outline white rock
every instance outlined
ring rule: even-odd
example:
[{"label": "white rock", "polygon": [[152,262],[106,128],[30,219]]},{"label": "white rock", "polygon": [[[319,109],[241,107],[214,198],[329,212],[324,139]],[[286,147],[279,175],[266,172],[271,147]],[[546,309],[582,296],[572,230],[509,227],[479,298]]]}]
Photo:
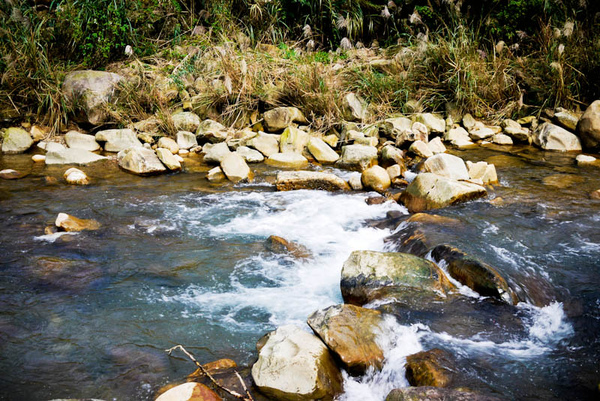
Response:
[{"label": "white rock", "polygon": [[262,153],[266,158],[274,154],[279,152],[279,135],[268,134],[263,132],[259,132],[257,136],[251,139],[247,142],[247,146],[251,147],[257,150]]},{"label": "white rock", "polygon": [[143,147],[134,131],[130,129],[113,129],[109,130],[99,131],[95,136],[96,142],[105,142],[104,149],[109,152],[118,152],[133,147]]},{"label": "white rock", "polygon": [[46,155],[45,162],[47,165],[60,164],[67,164],[86,165],[90,163],[106,159],[106,157],[81,149],[67,149],[63,147],[63,150],[53,151],[49,151]]},{"label": "white rock", "polygon": [[162,163],[154,151],[152,150],[141,147],[131,147],[118,153],[117,158],[120,167],[132,173],[140,175],[146,175],[166,172],[166,168]]},{"label": "white rock", "polygon": [[241,146],[237,148],[236,153],[240,154],[244,159],[247,163],[259,163],[264,161],[264,157],[263,154],[258,151],[245,146]]},{"label": "white rock", "polygon": [[206,144],[203,149],[204,157],[204,162],[211,164],[219,164],[225,157],[231,153],[228,146],[225,142],[221,142],[213,145]]},{"label": "white rock", "polygon": [[179,146],[176,141],[171,138],[167,137],[161,137],[158,142],[157,146],[159,147],[157,148],[163,148],[168,150],[173,154],[177,154],[179,151]]},{"label": "white rock", "polygon": [[447,149],[446,148],[442,142],[441,138],[439,137],[435,137],[427,143],[427,145],[433,154],[445,153]]},{"label": "white rock", "polygon": [[297,153],[290,152],[286,153],[279,153],[273,154],[266,160],[266,164],[276,167],[285,168],[292,168],[296,169],[306,167],[308,164],[308,160],[303,156]]},{"label": "white rock", "polygon": [[180,163],[171,152],[171,151],[165,148],[159,148],[156,150],[156,154],[159,159],[169,170],[174,171],[178,171],[182,168]]},{"label": "white rock", "polygon": [[417,156],[424,158],[428,158],[434,155],[433,154],[433,153],[425,142],[419,140],[414,142],[413,142],[409,148],[409,152],[411,152]]},{"label": "white rock", "polygon": [[226,176],[229,180],[235,183],[241,181],[250,179],[251,172],[249,167],[242,156],[236,153],[228,153],[223,159],[220,164],[222,170]]},{"label": "white rock", "polygon": [[426,160],[423,165],[425,171],[456,180],[465,180],[470,178],[464,161],[459,157],[444,153],[433,156]]},{"label": "white rock", "polygon": [[198,145],[196,137],[194,133],[186,131],[179,131],[176,135],[176,140],[177,144],[181,150],[188,150]]},{"label": "white rock", "polygon": [[566,130],[550,123],[544,123],[538,127],[533,137],[535,144],[545,150],[562,151],[564,152],[569,151],[581,151],[582,147],[578,137]]},{"label": "white rock", "polygon": [[513,141],[511,137],[507,135],[503,134],[497,134],[492,137],[492,143],[494,143],[500,145],[509,145],[507,146],[513,145]]},{"label": "white rock", "polygon": [[226,178],[226,177],[222,170],[219,166],[218,166],[208,171],[207,175],[207,179],[211,182],[221,182],[227,179]]},{"label": "white rock", "polygon": [[333,163],[337,161],[340,156],[326,143],[320,138],[314,137],[310,139],[308,145],[308,149],[315,159],[321,163]]},{"label": "white rock", "polygon": [[65,134],[65,142],[69,148],[81,149],[89,151],[97,151],[101,149],[100,145],[98,143],[93,135],[89,135],[80,133],[76,131],[70,131]]},{"label": "white rock", "polygon": [[37,154],[32,156],[32,160],[35,162],[45,162],[46,156],[44,155]]}]

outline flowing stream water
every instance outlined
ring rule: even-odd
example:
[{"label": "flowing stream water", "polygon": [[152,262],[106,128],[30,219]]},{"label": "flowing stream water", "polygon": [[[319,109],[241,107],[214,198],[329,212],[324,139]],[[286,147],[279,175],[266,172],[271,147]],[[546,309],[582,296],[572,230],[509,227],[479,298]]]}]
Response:
[{"label": "flowing stream water", "polygon": [[[122,173],[113,161],[81,168],[94,180],[89,187],[66,186],[60,177],[66,168],[33,165],[29,155],[0,156],[0,168],[13,168],[31,173],[20,180],[0,181],[0,400],[42,400],[91,397],[109,400],[151,400],[159,387],[182,378],[194,370],[190,360],[168,357],[164,350],[181,343],[202,362],[231,357],[241,366],[250,366],[256,359],[255,341],[282,324],[296,324],[309,330],[305,320],[313,311],[342,302],[339,285],[341,266],[353,250],[395,250],[394,235],[401,232],[407,224],[385,225],[390,217],[408,213],[398,204],[367,205],[365,199],[374,194],[360,193],[335,194],[318,191],[275,192],[272,183],[275,172],[259,166],[254,184],[212,186],[204,179],[207,167],[189,159],[186,173],[144,178]],[[496,148],[459,152],[465,160],[495,162],[501,182],[489,195],[504,199],[502,206],[481,200],[439,210],[434,213],[453,219],[458,223],[430,233],[432,242],[452,244],[497,268],[524,301],[513,307],[485,298],[462,286],[458,300],[413,311],[382,303],[367,305],[389,313],[390,336],[380,339],[387,358],[383,370],[358,378],[345,375],[344,401],[383,400],[391,389],[408,385],[403,373],[406,355],[436,347],[450,351],[456,357],[459,374],[468,388],[508,399],[539,400],[598,399],[600,342],[600,201],[589,199],[588,193],[600,187],[599,169],[575,167],[573,156],[540,152],[525,148],[509,155]],[[43,234],[61,211],[101,222],[101,229],[73,234]],[[307,260],[268,253],[263,243],[272,234],[305,246],[313,255]],[[57,184],[45,177],[59,178]]]}]

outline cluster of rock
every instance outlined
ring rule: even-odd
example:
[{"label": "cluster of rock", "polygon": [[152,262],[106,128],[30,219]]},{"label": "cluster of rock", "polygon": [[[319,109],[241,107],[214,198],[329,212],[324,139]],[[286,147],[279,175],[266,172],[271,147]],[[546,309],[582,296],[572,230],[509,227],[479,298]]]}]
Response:
[{"label": "cluster of rock", "polygon": [[[389,317],[376,310],[364,308],[363,305],[377,300],[401,304],[409,308],[418,304],[446,302],[449,297],[459,296],[455,287],[436,263],[415,255],[397,252],[354,251],[343,265],[340,285],[345,303],[314,312],[307,320],[313,334],[295,326],[283,326],[263,337],[257,344],[258,359],[251,369],[254,383],[263,394],[276,399],[311,400],[315,399],[332,400],[342,391],[342,369],[353,375],[362,375],[371,370],[380,370],[385,362],[384,338],[390,335]],[[415,393],[415,399],[429,399],[424,394],[435,395],[434,399],[452,396],[467,400],[490,400],[494,398],[454,389],[457,384],[452,354],[438,348],[408,356],[406,366],[406,376],[412,388],[393,390],[387,399],[398,399]],[[454,278],[482,294],[512,304],[517,302],[505,281],[490,267],[478,262],[455,248],[437,248],[434,257],[450,261],[449,273]]]}]

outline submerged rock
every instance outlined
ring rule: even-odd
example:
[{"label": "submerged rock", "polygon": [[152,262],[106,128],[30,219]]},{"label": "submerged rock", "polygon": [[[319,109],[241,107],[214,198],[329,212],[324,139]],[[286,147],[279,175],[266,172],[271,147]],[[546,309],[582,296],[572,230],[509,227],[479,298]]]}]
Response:
[{"label": "submerged rock", "polygon": [[308,323],[315,333],[344,364],[344,368],[353,374],[362,375],[371,367],[381,369],[384,358],[384,352],[377,343],[377,337],[385,332],[384,325],[384,320],[380,312],[352,305],[345,304],[332,306],[322,310],[314,312],[308,319]]},{"label": "submerged rock", "polygon": [[581,139],[583,145],[587,150],[594,151],[600,151],[600,100],[596,100],[588,107],[578,123],[577,127],[577,131]]},{"label": "submerged rock", "polygon": [[451,276],[462,284],[467,286],[483,296],[490,296],[510,304],[517,304],[518,298],[509,286],[506,280],[492,267],[470,256],[456,248],[446,245],[439,245],[431,250],[431,256],[437,261],[444,260],[447,264],[447,269]]},{"label": "submerged rock", "polygon": [[279,191],[297,190],[304,189],[315,189],[331,191],[346,190],[350,190],[349,185],[344,180],[332,173],[305,171],[291,171],[287,172],[279,172],[277,176],[277,181],[276,186]]},{"label": "submerged rock", "polygon": [[221,397],[212,390],[203,384],[193,382],[189,382],[174,387],[168,390],[156,398],[156,401],[220,401]]},{"label": "submerged rock", "polygon": [[416,302],[423,296],[430,299],[436,299],[448,289],[453,287],[446,279],[443,273],[437,265],[425,259],[410,254],[368,251],[354,251],[343,265],[341,276],[341,291],[345,302],[357,305],[362,305],[376,299],[393,298],[398,302],[403,302],[409,304]]},{"label": "submerged rock", "polygon": [[129,172],[140,175],[148,175],[162,173],[168,171],[162,163],[154,151],[150,149],[134,147],[118,152],[117,158],[119,166]]},{"label": "submerged rock", "polygon": [[291,255],[296,258],[301,259],[308,258],[311,256],[311,252],[307,248],[302,245],[289,241],[279,236],[271,235],[266,241],[265,246],[268,250],[274,253],[281,254],[287,253]]},{"label": "submerged rock", "polygon": [[581,144],[577,136],[562,128],[550,123],[544,123],[538,127],[533,137],[533,140],[535,144],[545,150],[560,151],[564,152],[571,151],[581,151],[582,149]]},{"label": "submerged rock", "polygon": [[415,178],[401,195],[401,202],[408,208],[410,212],[417,212],[444,207],[465,201],[477,199],[486,196],[487,192],[482,186],[478,185],[454,180],[430,173],[421,173]]},{"label": "submerged rock", "polygon": [[7,129],[3,136],[2,149],[2,153],[11,154],[17,154],[22,153],[26,151],[32,146],[34,142],[29,133],[21,128],[12,127]]},{"label": "submerged rock", "polygon": [[386,398],[386,401],[500,401],[500,399],[495,397],[453,389],[440,388],[436,387],[408,387],[392,390]]},{"label": "submerged rock", "polygon": [[54,151],[49,151],[46,155],[45,162],[47,165],[62,164],[67,164],[86,165],[98,161],[107,159],[105,157],[89,151],[81,149],[71,149],[63,148],[65,149]]},{"label": "submerged rock", "polygon": [[428,351],[424,351],[408,356],[406,360],[406,377],[411,386],[449,387],[452,385],[454,373],[456,370],[452,355],[447,352],[437,348]]},{"label": "submerged rock", "polygon": [[68,214],[64,213],[59,213],[55,221],[55,226],[59,228],[60,230],[70,232],[76,232],[86,230],[96,230],[100,227],[100,223],[95,220],[91,219],[80,219]]},{"label": "submerged rock", "polygon": [[106,104],[114,100],[118,90],[118,85],[124,78],[120,75],[113,73],[101,71],[84,70],[71,72],[66,75],[62,88],[68,103],[71,107],[77,111],[76,116],[76,121],[98,125],[108,120],[109,116],[106,108]]},{"label": "submerged rock", "polygon": [[289,325],[280,327],[266,337],[264,344],[260,350],[258,360],[252,367],[252,376],[257,387],[266,395],[275,399],[288,400],[318,400],[331,401],[342,391],[342,376],[326,346],[315,336],[295,326]]}]

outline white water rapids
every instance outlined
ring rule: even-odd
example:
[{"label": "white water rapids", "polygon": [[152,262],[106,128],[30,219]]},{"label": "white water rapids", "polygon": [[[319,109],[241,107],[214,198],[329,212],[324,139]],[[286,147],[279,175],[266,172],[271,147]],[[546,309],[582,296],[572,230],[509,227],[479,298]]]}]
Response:
[{"label": "white water rapids", "polygon": [[[307,260],[296,260],[263,252],[250,253],[235,263],[227,285],[217,287],[201,284],[190,285],[174,294],[157,294],[158,302],[175,303],[184,306],[184,318],[202,317],[233,332],[255,332],[256,340],[268,331],[285,324],[295,324],[309,330],[305,320],[314,311],[343,302],[339,287],[340,273],[343,263],[353,250],[384,251],[384,239],[391,232],[366,226],[365,220],[382,218],[391,210],[404,211],[403,207],[391,202],[380,205],[367,206],[365,194],[335,195],[318,191],[295,191],[291,192],[244,192],[208,195],[190,195],[184,202],[172,204],[166,212],[171,221],[181,222],[180,228],[195,236],[226,240],[231,243],[245,239],[264,240],[271,235],[277,235],[302,245],[309,249],[314,258]],[[520,303],[518,309],[525,314],[527,337],[499,343],[486,340],[484,335],[470,338],[458,338],[443,332],[433,332],[427,325],[417,324],[408,326],[400,325],[390,316],[387,321],[392,335],[379,341],[385,350],[386,362],[381,372],[372,372],[359,379],[345,375],[345,391],[340,400],[383,400],[390,390],[408,385],[404,375],[404,365],[407,356],[422,350],[424,340],[446,344],[460,352],[494,353],[508,354],[511,358],[526,359],[550,351],[555,343],[572,334],[573,328],[566,322],[561,303],[553,303],[542,308]],[[462,295],[477,297],[472,291],[459,285]]]}]

